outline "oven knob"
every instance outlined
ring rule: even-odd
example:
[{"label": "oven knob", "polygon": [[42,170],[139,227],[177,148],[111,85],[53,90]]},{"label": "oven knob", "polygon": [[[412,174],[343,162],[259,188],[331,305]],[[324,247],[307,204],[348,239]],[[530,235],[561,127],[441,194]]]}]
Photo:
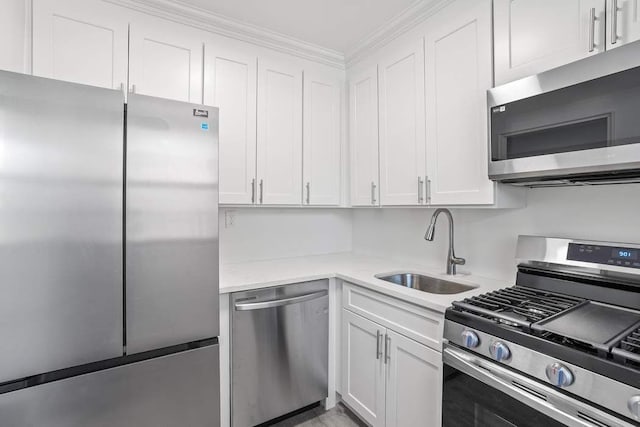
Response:
[{"label": "oven knob", "polygon": [[640,395],[635,395],[628,400],[628,404],[627,405],[629,410],[634,418],[640,420]]},{"label": "oven knob", "polygon": [[464,330],[461,335],[462,335],[463,345],[467,348],[472,349],[478,347],[479,343],[479,338],[476,333],[470,330]]},{"label": "oven knob", "polygon": [[506,344],[500,341],[496,341],[491,344],[489,349],[491,355],[495,360],[499,361],[505,361],[509,359],[511,355],[510,351]]},{"label": "oven knob", "polygon": [[570,369],[560,363],[556,362],[547,366],[546,371],[546,375],[550,382],[554,385],[558,387],[568,387],[573,383],[574,379],[573,375]]}]

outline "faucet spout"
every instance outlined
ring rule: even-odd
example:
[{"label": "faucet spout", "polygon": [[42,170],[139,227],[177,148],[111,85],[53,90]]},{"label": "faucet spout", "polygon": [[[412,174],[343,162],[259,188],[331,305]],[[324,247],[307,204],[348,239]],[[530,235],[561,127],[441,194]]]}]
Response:
[{"label": "faucet spout", "polygon": [[435,233],[435,228],[438,216],[443,213],[447,216],[449,224],[449,247],[448,251],[446,273],[449,275],[456,275],[456,265],[464,265],[467,261],[463,258],[459,258],[455,256],[454,243],[454,221],[451,213],[448,209],[442,208],[438,208],[434,213],[431,218],[430,222],[424,237],[428,241],[433,241]]}]

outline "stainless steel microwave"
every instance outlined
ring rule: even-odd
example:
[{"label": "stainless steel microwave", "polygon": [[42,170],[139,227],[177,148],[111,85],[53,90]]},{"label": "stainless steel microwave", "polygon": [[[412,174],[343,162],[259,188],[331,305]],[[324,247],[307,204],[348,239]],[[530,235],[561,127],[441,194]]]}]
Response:
[{"label": "stainless steel microwave", "polygon": [[488,107],[490,125],[489,176],[492,180],[526,186],[543,186],[640,182],[640,41],[489,90],[488,95]]}]

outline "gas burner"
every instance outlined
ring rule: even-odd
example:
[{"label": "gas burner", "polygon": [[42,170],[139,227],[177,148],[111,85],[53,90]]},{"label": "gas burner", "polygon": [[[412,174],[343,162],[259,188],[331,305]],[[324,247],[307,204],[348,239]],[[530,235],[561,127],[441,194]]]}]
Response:
[{"label": "gas burner", "polygon": [[640,364],[640,327],[638,327],[622,339],[620,341],[612,351],[612,353],[616,359],[624,363],[632,362],[635,366]]},{"label": "gas burner", "polygon": [[517,313],[513,311],[507,311],[501,314],[503,315],[495,318],[498,323],[513,327],[519,327],[527,320],[527,316]]},{"label": "gas burner", "polygon": [[460,311],[472,313],[495,321],[502,324],[514,327],[529,329],[532,324],[549,318],[584,303],[584,299],[534,289],[521,286],[515,286],[472,297],[458,302],[454,302],[453,306]]}]

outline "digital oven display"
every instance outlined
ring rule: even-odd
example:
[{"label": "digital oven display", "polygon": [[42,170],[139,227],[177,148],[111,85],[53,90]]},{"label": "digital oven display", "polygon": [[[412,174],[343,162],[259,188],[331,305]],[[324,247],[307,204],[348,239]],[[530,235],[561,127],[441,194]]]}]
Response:
[{"label": "digital oven display", "polygon": [[617,247],[593,244],[569,243],[567,259],[572,260],[590,263],[604,264],[609,265],[640,269],[640,249],[634,248]]},{"label": "digital oven display", "polygon": [[617,259],[626,260],[630,260],[634,261],[638,259],[638,252],[637,250],[617,248],[614,248],[612,252],[612,258]]}]

